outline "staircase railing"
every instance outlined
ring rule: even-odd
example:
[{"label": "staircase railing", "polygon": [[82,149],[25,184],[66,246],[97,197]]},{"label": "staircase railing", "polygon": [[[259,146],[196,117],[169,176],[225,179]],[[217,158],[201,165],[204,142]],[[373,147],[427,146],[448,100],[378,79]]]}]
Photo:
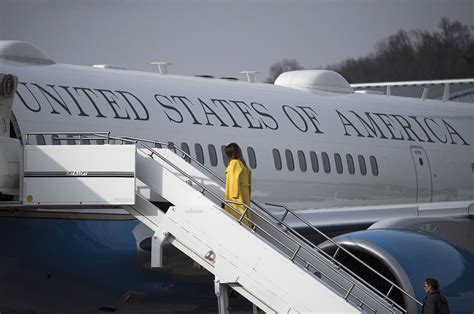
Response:
[{"label": "staircase railing", "polygon": [[[279,219],[272,213],[255,201],[251,199],[251,203],[269,215],[287,230],[289,230],[296,235],[307,244],[325,256],[332,262],[337,265],[368,286],[383,298],[406,313],[406,310],[389,297],[396,289],[412,301],[422,307],[422,303],[412,296],[402,288],[349,251],[344,247],[333,240],[320,230],[312,225],[312,224],[287,207],[282,205],[266,203],[265,205],[283,208],[285,209],[283,216]],[[367,269],[389,284],[389,289],[385,294],[364,280],[336,259],[337,254],[341,251],[343,251]],[[332,256],[312,243],[308,239],[286,224],[284,222],[285,219],[289,212],[300,221],[323,237],[337,247],[336,251]],[[213,175],[216,179],[225,184],[225,180],[219,175],[207,167],[189,154],[172,143],[159,142],[133,137],[126,137],[127,139],[131,139],[137,141],[144,141],[162,145],[180,152],[184,156],[182,157],[193,161],[198,165],[209,173]],[[245,206],[245,210],[239,219],[239,223],[244,219],[244,215],[248,210],[253,211],[252,209],[245,204],[241,203],[233,202],[226,200],[226,202]],[[252,224],[253,222],[247,218]]]},{"label": "staircase railing", "polygon": [[[368,297],[381,305],[395,314],[394,308],[406,314],[406,309],[389,297],[395,289],[399,291],[414,302],[421,306],[422,304],[414,297],[342,246],[331,239],[321,231],[286,206],[275,204],[266,205],[284,208],[285,212],[281,218],[277,218],[274,214],[253,200],[250,202],[266,215],[264,215],[243,203],[235,202],[225,199],[211,190],[163,156],[155,152],[154,148],[145,143],[168,148],[174,152],[179,151],[186,160],[193,161],[199,166],[219,181],[225,184],[225,180],[216,173],[201,163],[188,153],[171,143],[144,139],[133,137],[121,137],[111,136],[109,132],[36,132],[26,134],[26,144],[29,145],[29,137],[33,135],[54,135],[56,142],[78,140],[80,145],[85,141],[103,139],[109,144],[113,141],[118,141],[124,144],[128,143],[139,144],[150,152],[150,157],[156,156],[200,188],[215,199],[224,204],[240,217],[236,221],[240,224],[263,233],[288,251],[288,257],[293,263],[298,258],[305,263],[303,267],[314,277],[314,273],[310,271],[310,267],[345,292],[343,297],[346,301],[351,296],[359,302],[358,307],[365,306],[373,312],[377,311],[353,293],[355,286]],[[380,278],[389,284],[390,288],[386,294],[380,291],[336,259],[339,250],[343,251]],[[331,256],[288,225],[284,221],[289,213],[329,241],[337,247],[336,252]],[[300,252],[305,252],[321,262],[350,283],[350,287],[346,288],[311,262],[305,259]],[[248,211],[268,224],[277,232],[295,245],[297,249],[293,249],[259,226],[257,222],[246,215]],[[245,210],[241,212],[231,205],[244,206]],[[367,287],[380,298],[379,300],[367,291]],[[299,242],[288,234],[295,235]],[[63,138],[59,136],[68,136]]]}]

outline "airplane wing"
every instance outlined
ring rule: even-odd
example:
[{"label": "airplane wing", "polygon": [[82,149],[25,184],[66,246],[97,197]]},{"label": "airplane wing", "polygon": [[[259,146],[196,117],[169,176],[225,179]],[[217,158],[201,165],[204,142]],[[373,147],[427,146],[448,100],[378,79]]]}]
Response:
[{"label": "airplane wing", "polygon": [[[379,281],[366,270],[369,266],[380,271],[403,287],[421,296],[423,295],[422,285],[426,277],[434,276],[443,283],[442,291],[449,295],[455,294],[461,286],[467,291],[472,291],[472,266],[474,255],[474,200],[461,202],[457,201],[432,203],[397,205],[389,205],[306,210],[297,211],[300,219],[285,211],[279,213],[279,217],[300,234],[317,244],[317,248],[353,269],[363,278],[377,285]],[[450,309],[454,312],[462,312],[467,308],[472,309],[472,302],[450,298]],[[390,287],[384,287],[388,292]],[[326,237],[319,233],[324,232]]]},{"label": "airplane wing", "polygon": [[[286,210],[284,209],[275,213],[275,216],[282,220],[292,228],[303,231],[309,228],[308,224],[317,228],[324,230],[329,233],[333,233],[342,228],[357,230],[365,229],[374,224],[391,219],[413,219],[421,217],[452,218],[474,218],[474,201],[462,201],[404,204],[398,204],[371,206],[336,207],[328,208],[296,210],[288,212],[285,216]],[[297,217],[290,212],[294,212],[298,217]]]},{"label": "airplane wing", "polygon": [[[304,219],[312,225],[319,228],[328,228],[341,225],[352,225],[357,226],[370,225],[386,219],[396,218],[433,217],[456,218],[465,218],[474,217],[474,201],[454,201],[450,202],[441,202],[410,204],[399,204],[371,206],[358,206],[348,207],[295,210],[296,214]],[[303,221],[299,220],[292,215],[287,215],[285,221],[293,227],[302,228],[305,224]],[[277,213],[280,218],[285,211]]]},{"label": "airplane wing", "polygon": [[359,84],[351,84],[351,86],[356,92],[363,93],[373,93],[384,94],[389,96],[393,95],[409,97],[419,97],[422,99],[441,99],[444,101],[452,101],[469,102],[474,103],[474,78],[466,78],[464,79],[438,80],[416,81],[394,82],[363,83]]}]

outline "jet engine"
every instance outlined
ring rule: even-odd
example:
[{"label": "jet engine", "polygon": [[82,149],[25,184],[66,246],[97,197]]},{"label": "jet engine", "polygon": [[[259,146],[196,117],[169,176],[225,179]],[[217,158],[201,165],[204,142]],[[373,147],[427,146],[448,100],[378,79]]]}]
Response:
[{"label": "jet engine", "polygon": [[[452,313],[472,313],[474,306],[474,252],[449,242],[424,231],[393,229],[371,229],[342,235],[333,239],[337,243],[341,245],[408,293],[422,302],[424,295],[423,284],[426,277],[433,277],[439,279],[441,291],[446,295]],[[340,250],[336,256],[337,259],[379,290],[386,293],[390,291],[390,284],[372,272],[348,254]],[[421,309],[417,305],[395,288],[388,297],[407,309],[409,313],[415,313]],[[329,242],[324,242],[319,246],[329,254],[335,254],[336,246]],[[468,221],[468,226],[473,223]]]}]

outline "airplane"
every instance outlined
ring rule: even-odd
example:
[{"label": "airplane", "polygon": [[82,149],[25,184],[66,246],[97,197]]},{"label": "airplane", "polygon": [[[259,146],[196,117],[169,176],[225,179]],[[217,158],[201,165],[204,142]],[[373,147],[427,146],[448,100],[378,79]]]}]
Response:
[{"label": "airplane", "polygon": [[[211,276],[170,246],[166,250],[167,268],[157,270],[150,267],[150,238],[154,233],[122,209],[44,209],[12,207],[12,203],[19,200],[21,149],[28,133],[108,131],[117,136],[127,136],[171,142],[217,173],[224,174],[226,165],[222,147],[236,141],[242,148],[253,174],[252,197],[259,203],[271,203],[277,206],[269,206],[276,215],[284,215],[284,207],[294,209],[313,225],[335,236],[334,240],[353,250],[355,254],[422,300],[424,277],[437,277],[454,313],[471,313],[474,308],[474,249],[472,245],[474,202],[473,104],[356,93],[343,77],[334,72],[310,70],[282,73],[274,85],[208,77],[194,77],[133,71],[118,67],[98,67],[57,64],[31,43],[16,41],[0,41],[0,75],[12,74],[19,79],[11,110],[1,109],[2,119],[0,143],[0,312],[14,313],[155,312],[212,312],[215,299]],[[35,134],[29,140],[38,145],[74,145],[77,141],[72,137],[66,142],[54,136]],[[310,237],[312,231],[289,217],[288,223]],[[336,248],[324,241],[320,246],[331,253]],[[149,197],[159,205],[166,201],[154,194]],[[100,138],[87,144],[104,144]],[[348,264],[351,257],[341,256]]]}]

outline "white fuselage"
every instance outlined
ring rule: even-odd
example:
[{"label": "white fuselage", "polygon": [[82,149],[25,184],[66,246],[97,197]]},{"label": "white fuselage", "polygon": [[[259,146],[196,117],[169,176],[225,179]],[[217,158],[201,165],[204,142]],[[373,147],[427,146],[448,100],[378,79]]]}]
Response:
[{"label": "white fuselage", "polygon": [[[192,155],[196,156],[196,143],[202,146],[205,165],[223,175],[225,170],[221,146],[236,141],[242,148],[249,164],[248,146],[255,150],[256,166],[253,170],[253,197],[259,200],[285,204],[298,208],[307,208],[464,200],[473,199],[473,123],[474,117],[472,104],[455,103],[373,95],[331,93],[312,90],[300,90],[264,84],[168,75],[67,65],[28,65],[0,59],[0,72],[17,75],[19,82],[13,112],[21,133],[55,131],[110,131],[113,135],[132,136],[174,143],[179,147],[186,142]],[[210,156],[209,145],[213,145],[217,153],[217,166]],[[281,169],[277,169],[274,149],[278,150],[281,158]],[[324,166],[326,153],[331,170]],[[290,152],[293,159],[294,171],[291,166]],[[363,169],[362,157],[365,163],[366,175]],[[342,159],[339,167],[338,156]]]}]

